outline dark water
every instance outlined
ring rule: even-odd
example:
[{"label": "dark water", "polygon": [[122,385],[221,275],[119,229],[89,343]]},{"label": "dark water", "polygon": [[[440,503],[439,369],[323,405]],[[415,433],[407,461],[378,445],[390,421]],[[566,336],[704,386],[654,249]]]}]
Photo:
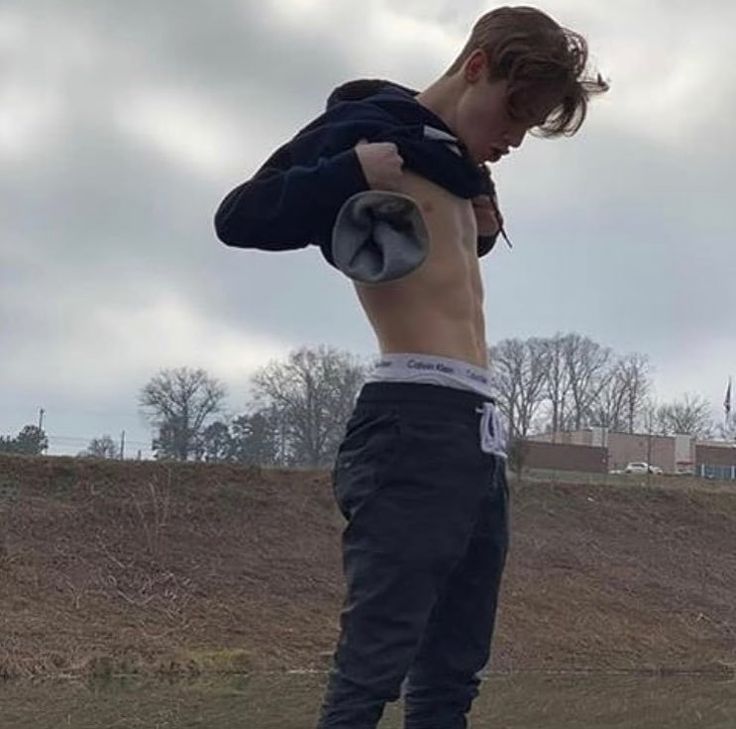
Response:
[{"label": "dark water", "polygon": [[[130,679],[88,683],[0,684],[0,729],[184,729],[197,726],[209,729],[313,729],[326,678],[324,674],[268,674],[215,679],[160,681]],[[688,677],[657,678],[629,676],[560,676],[517,674],[508,676],[491,676],[485,681],[471,715],[473,729],[734,729],[736,725],[736,680],[722,681]],[[402,729],[400,702],[387,706],[380,729]]]}]

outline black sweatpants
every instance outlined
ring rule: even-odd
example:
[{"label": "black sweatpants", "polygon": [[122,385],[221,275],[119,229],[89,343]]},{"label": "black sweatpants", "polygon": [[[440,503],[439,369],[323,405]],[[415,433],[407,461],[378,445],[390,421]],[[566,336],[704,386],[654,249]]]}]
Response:
[{"label": "black sweatpants", "polygon": [[347,589],[340,617],[341,629],[320,717],[318,729],[376,729],[386,702],[398,700],[405,685],[405,729],[465,729],[472,700],[478,695],[479,673],[488,663],[499,589],[508,546],[508,489],[503,458],[481,449],[481,416],[477,410],[490,400],[476,393],[443,386],[410,383],[378,382],[363,386],[335,462],[333,477],[335,499],[347,522],[342,538],[344,575]]}]

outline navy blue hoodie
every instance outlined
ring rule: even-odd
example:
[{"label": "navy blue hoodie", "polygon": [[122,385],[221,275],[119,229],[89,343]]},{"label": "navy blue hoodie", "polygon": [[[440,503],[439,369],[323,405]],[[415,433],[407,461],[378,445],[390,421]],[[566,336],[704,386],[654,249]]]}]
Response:
[{"label": "navy blue hoodie", "polygon": [[[319,245],[326,262],[335,267],[331,251],[332,228],[342,204],[350,197],[369,188],[354,147],[361,140],[395,143],[407,167],[458,196],[467,199],[492,192],[493,186],[487,166],[474,163],[463,144],[441,118],[415,100],[418,91],[381,79],[362,79],[343,84],[334,89],[328,98],[326,111],[297,133],[294,138],[275,151],[254,176],[231,191],[220,204],[215,216],[216,235],[229,246],[276,251],[300,249],[312,244]],[[478,236],[478,253],[483,256],[492,248],[495,238]]]}]

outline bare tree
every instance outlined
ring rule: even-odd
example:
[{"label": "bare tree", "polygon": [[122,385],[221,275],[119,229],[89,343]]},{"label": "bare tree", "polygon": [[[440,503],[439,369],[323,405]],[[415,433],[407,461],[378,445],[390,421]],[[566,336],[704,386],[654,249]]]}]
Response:
[{"label": "bare tree", "polygon": [[634,354],[614,360],[612,350],[576,333],[562,334],[558,331],[553,337],[544,339],[507,340],[491,351],[491,364],[500,405],[509,418],[513,435],[524,438],[530,432],[556,432],[597,425],[620,431],[627,429],[634,433],[634,421],[639,414],[650,387],[648,376],[648,360],[644,355]]},{"label": "bare tree", "polygon": [[[640,417],[643,431],[647,436],[647,442],[645,460],[648,466],[652,466],[653,442],[653,436],[658,434],[657,429],[657,414],[660,406],[657,402],[655,397],[652,395],[645,399],[642,405]],[[651,468],[647,469],[647,481],[651,481]]]},{"label": "bare tree", "polygon": [[530,431],[532,420],[542,404],[544,399],[547,367],[546,345],[543,340],[533,338],[526,341],[515,339],[503,340],[490,350],[490,365],[494,392],[501,410],[509,421],[509,433],[511,438],[526,438]]},{"label": "bare tree", "polygon": [[89,444],[86,450],[79,454],[80,456],[104,459],[118,459],[120,456],[120,449],[111,436],[106,434],[99,438],[92,439]]},{"label": "bare tree", "polygon": [[551,412],[550,432],[555,433],[563,428],[570,387],[570,372],[565,363],[565,343],[567,338],[559,332],[552,338],[544,340],[546,366],[547,374],[545,381],[545,393]]},{"label": "bare tree", "polygon": [[732,420],[728,420],[730,421],[717,423],[715,426],[715,436],[720,439],[730,442],[736,442],[736,424]]},{"label": "bare tree", "polygon": [[604,427],[610,430],[620,430],[619,424],[621,416],[625,391],[618,365],[614,365],[601,377],[602,385],[597,398],[589,408],[589,425]]},{"label": "bare tree", "polygon": [[153,441],[158,458],[171,458],[184,461],[197,452],[197,446],[207,419],[220,412],[226,392],[223,385],[204,370],[182,367],[160,371],[143,389],[140,396],[140,404],[148,420],[159,429],[159,437]]},{"label": "bare tree", "polygon": [[640,414],[640,424],[643,433],[652,434],[658,434],[657,429],[657,413],[661,406],[657,402],[656,398],[652,395],[645,400],[642,406]]},{"label": "bare tree", "polygon": [[711,414],[711,405],[707,400],[696,394],[685,394],[682,400],[662,405],[657,409],[657,423],[659,432],[663,435],[688,434],[698,438],[705,439],[713,437],[715,429]]},{"label": "bare tree", "polygon": [[634,353],[626,356],[620,363],[621,374],[625,384],[625,419],[627,433],[634,433],[637,419],[649,397],[651,391],[650,368],[648,356]]},{"label": "bare tree", "polygon": [[315,350],[303,348],[290,354],[286,363],[273,362],[260,370],[253,378],[255,400],[260,404],[269,402],[278,409],[282,437],[288,446],[288,453],[282,454],[282,463],[290,465],[301,465],[309,467],[322,467],[330,463],[344,434],[344,426],[353,409],[356,395],[365,379],[365,368],[349,355],[322,346]]},{"label": "bare tree", "polygon": [[593,424],[619,432],[634,432],[634,420],[640,412],[649,391],[649,382],[647,376],[647,358],[636,353],[617,360],[607,374],[601,374],[601,380],[604,384],[594,405],[591,412]]},{"label": "bare tree", "polygon": [[610,349],[602,347],[589,338],[576,334],[570,334],[565,338],[564,353],[565,364],[568,371],[573,408],[570,426],[575,430],[580,430],[589,420],[594,404],[598,399],[601,392],[606,386],[611,374],[609,363],[612,353]]}]

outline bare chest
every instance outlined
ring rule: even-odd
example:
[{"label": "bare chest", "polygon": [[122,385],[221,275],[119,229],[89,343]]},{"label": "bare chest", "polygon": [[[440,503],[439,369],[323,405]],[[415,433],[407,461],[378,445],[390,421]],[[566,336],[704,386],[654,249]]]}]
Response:
[{"label": "bare chest", "polygon": [[472,205],[469,200],[459,198],[433,183],[410,172],[405,172],[402,192],[412,197],[419,207],[430,235],[430,253],[428,260],[429,265],[437,258],[441,258],[444,264],[449,265],[454,257],[476,256],[477,227]]}]

